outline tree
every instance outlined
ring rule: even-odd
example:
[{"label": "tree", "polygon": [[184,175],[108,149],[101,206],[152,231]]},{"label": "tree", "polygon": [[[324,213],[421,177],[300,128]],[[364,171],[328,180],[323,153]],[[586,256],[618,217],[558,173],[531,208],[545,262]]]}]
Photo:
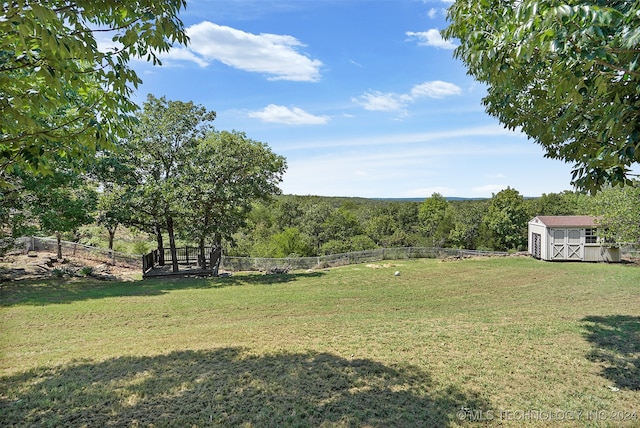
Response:
[{"label": "tree", "polygon": [[249,139],[243,132],[211,131],[197,144],[185,148],[185,155],[181,163],[176,190],[177,201],[180,201],[184,223],[181,227],[192,238],[196,239],[199,244],[202,264],[205,260],[204,247],[208,238],[215,247],[220,247],[223,239],[228,239],[243,226],[255,200],[266,200],[272,195],[280,192],[278,186],[286,168],[286,162],[284,158],[272,152],[266,144]]},{"label": "tree", "polygon": [[310,204],[304,212],[300,228],[302,232],[309,236],[316,255],[320,253],[321,247],[326,241],[324,230],[324,223],[329,217],[334,210],[326,200],[325,200]]},{"label": "tree", "polygon": [[371,218],[367,223],[365,229],[366,234],[378,245],[385,245],[384,242],[388,240],[388,238],[394,234],[398,227],[393,216],[386,214],[381,214]]},{"label": "tree", "polygon": [[527,237],[527,230],[528,214],[524,199],[517,190],[508,187],[492,196],[484,222],[487,228],[493,234],[494,244],[498,249],[503,250],[525,248]]},{"label": "tree", "polygon": [[124,186],[115,185],[104,188],[98,195],[97,205],[96,222],[107,229],[108,237],[108,249],[113,251],[114,238],[119,225],[124,223],[128,223],[131,216],[130,204],[128,202],[129,193]]},{"label": "tree", "polygon": [[[61,237],[63,233],[75,231],[81,226],[95,221],[92,215],[96,205],[97,195],[94,188],[86,182],[85,177],[75,174],[75,167],[64,160],[58,159],[55,165],[55,172],[43,177],[37,176],[30,171],[25,171],[22,175],[23,190],[30,205],[30,211],[42,232],[55,234],[57,241],[57,258],[62,259]],[[23,211],[28,207],[22,207]]]},{"label": "tree", "polygon": [[592,214],[600,216],[598,234],[602,234],[605,240],[620,243],[632,243],[636,244],[640,243],[640,182],[635,181],[635,186],[627,186],[624,188],[606,188],[592,198],[590,202]]},{"label": "tree", "polygon": [[299,256],[306,257],[311,255],[312,249],[308,241],[308,237],[300,232],[300,229],[288,227],[281,232],[272,235],[267,243],[268,253],[262,256],[279,258],[290,257],[295,257]]},{"label": "tree", "polygon": [[488,113],[496,117],[509,129],[520,129],[546,150],[546,156],[574,164],[572,184],[595,193],[606,184],[622,185],[631,183],[630,166],[640,163],[640,110],[638,106],[638,93],[640,86],[640,3],[623,0],[599,1],[570,0],[558,1],[523,0],[516,3],[504,0],[468,0],[455,2],[448,10],[448,18],[452,23],[442,34],[447,39],[459,38],[460,44],[455,51],[455,56],[463,61],[470,75],[488,85],[488,93],[483,102]]},{"label": "tree", "polygon": [[352,237],[362,234],[362,228],[356,216],[350,211],[342,206],[338,209],[334,209],[324,220],[322,224],[323,231],[322,232],[323,242],[326,242],[334,240],[346,242]]},{"label": "tree", "polygon": [[487,242],[480,242],[482,220],[488,208],[489,202],[485,200],[465,200],[452,203],[453,213],[453,221],[454,225],[450,232],[449,238],[454,246],[467,249],[476,249],[480,246],[486,246]]},{"label": "tree", "polygon": [[542,196],[531,201],[532,209],[531,207],[530,217],[541,215],[544,216],[551,216],[574,215],[578,214],[579,199],[584,196],[574,192],[569,191],[565,191],[561,193],[556,193],[542,194]]},{"label": "tree", "polygon": [[431,240],[433,245],[438,246],[444,246],[447,242],[450,230],[454,227],[451,212],[450,204],[442,195],[435,193],[421,204],[419,210],[418,217],[420,221],[420,228]]},{"label": "tree", "polygon": [[[109,148],[117,137],[124,136],[132,123],[132,114],[138,107],[128,98],[142,81],[128,64],[132,58],[144,58],[158,65],[158,54],[168,50],[173,43],[185,44],[188,40],[177,14],[186,6],[186,0],[139,0],[127,2],[112,0],[48,0],[44,2],[26,0],[5,2],[0,13],[0,134],[0,186],[5,185],[5,176],[15,168],[43,171],[51,170],[53,156],[58,155],[90,159],[98,148]],[[114,48],[99,47],[97,35],[109,35]]]},{"label": "tree", "polygon": [[175,239],[176,220],[181,214],[185,207],[179,195],[186,193],[178,187],[196,184],[183,179],[182,167],[188,163],[188,150],[198,145],[211,129],[210,122],[215,119],[215,112],[207,111],[204,107],[195,105],[191,102],[172,101],[148,95],[139,118],[139,122],[125,143],[128,156],[127,162],[135,171],[136,181],[130,190],[136,194],[132,198],[132,208],[145,216],[148,225],[155,227],[159,253],[163,254],[162,228],[168,232],[173,272],[178,270]]}]

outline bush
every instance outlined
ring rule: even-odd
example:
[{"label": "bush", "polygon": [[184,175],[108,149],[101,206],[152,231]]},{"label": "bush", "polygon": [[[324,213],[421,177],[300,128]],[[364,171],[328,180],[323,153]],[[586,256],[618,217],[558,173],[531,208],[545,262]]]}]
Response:
[{"label": "bush", "polygon": [[149,253],[150,249],[150,245],[148,242],[140,240],[136,240],[133,245],[133,253],[136,254],[145,254]]},{"label": "bush", "polygon": [[84,266],[77,272],[82,276],[89,276],[93,275],[93,268],[89,266]]}]

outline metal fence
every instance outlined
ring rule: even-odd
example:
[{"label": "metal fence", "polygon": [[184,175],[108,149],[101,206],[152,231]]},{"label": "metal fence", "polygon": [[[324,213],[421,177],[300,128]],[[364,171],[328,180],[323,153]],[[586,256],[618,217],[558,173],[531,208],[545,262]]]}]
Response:
[{"label": "metal fence", "polygon": [[507,252],[498,252],[467,250],[449,249],[429,247],[403,247],[399,248],[384,248],[330,255],[313,257],[267,258],[257,258],[222,256],[221,269],[232,271],[267,271],[275,268],[306,269],[314,269],[353,264],[368,263],[386,260],[394,260],[416,258],[435,258],[462,257],[467,255],[484,256],[492,255],[505,256]]},{"label": "metal fence", "polygon": [[[92,260],[108,264],[134,268],[140,268],[141,264],[141,256],[113,251],[109,250],[85,245],[78,243],[65,241],[61,241],[62,251],[63,256],[70,256]],[[16,239],[14,248],[22,251],[26,253],[30,251],[45,251],[57,253],[57,239],[38,237],[24,237]]]},{"label": "metal fence", "polygon": [[[459,249],[452,249],[429,247],[402,247],[398,248],[383,248],[354,252],[313,257],[265,258],[222,256],[220,269],[228,271],[268,271],[273,269],[284,268],[295,270],[325,268],[353,264],[369,263],[387,260],[397,260],[415,258],[434,258],[443,259],[449,257],[480,256],[506,256],[506,252],[483,251]],[[143,268],[143,256],[117,252],[67,241],[61,241],[63,256],[73,256],[115,265],[139,269]],[[57,243],[56,239],[37,237],[16,238],[14,248],[24,252],[33,251],[47,251],[55,253],[57,249]],[[198,257],[197,249],[189,248],[178,251],[179,261],[188,263],[197,261]],[[623,253],[628,256],[638,257],[638,248],[628,247],[623,249]],[[171,259],[170,252],[166,248],[165,257],[168,264]]]}]

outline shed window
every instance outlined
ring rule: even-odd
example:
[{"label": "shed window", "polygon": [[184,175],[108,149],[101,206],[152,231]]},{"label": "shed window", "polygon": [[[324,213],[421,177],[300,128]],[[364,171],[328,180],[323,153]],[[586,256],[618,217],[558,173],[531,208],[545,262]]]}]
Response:
[{"label": "shed window", "polygon": [[585,230],[585,243],[590,244],[597,243],[597,229],[593,228],[588,228],[586,229]]}]

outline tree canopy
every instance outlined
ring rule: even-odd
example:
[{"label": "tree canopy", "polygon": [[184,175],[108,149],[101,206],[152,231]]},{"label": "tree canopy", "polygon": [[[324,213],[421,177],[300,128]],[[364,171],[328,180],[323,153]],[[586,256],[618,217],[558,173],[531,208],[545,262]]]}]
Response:
[{"label": "tree canopy", "polygon": [[0,13],[0,134],[0,186],[6,181],[5,176],[16,167],[45,171],[51,170],[50,160],[56,155],[81,158],[91,158],[98,148],[110,147],[116,137],[124,136],[138,107],[128,98],[142,81],[128,64],[131,58],[145,58],[155,64],[159,63],[158,54],[168,50],[173,43],[185,44],[188,40],[177,12],[186,7],[186,0],[137,0],[133,1],[99,0],[49,0],[45,1],[16,0],[3,3]]},{"label": "tree canopy", "polygon": [[451,25],[442,32],[446,39],[460,39],[460,44],[455,51],[455,56],[463,61],[471,76],[488,85],[488,93],[483,101],[488,113],[496,117],[509,129],[521,129],[546,150],[546,156],[574,164],[572,185],[593,192],[598,191],[606,184],[619,185],[630,184],[630,167],[640,162],[640,3],[623,0],[572,0],[552,1],[524,0],[517,2],[502,0],[458,0],[447,10]]}]

